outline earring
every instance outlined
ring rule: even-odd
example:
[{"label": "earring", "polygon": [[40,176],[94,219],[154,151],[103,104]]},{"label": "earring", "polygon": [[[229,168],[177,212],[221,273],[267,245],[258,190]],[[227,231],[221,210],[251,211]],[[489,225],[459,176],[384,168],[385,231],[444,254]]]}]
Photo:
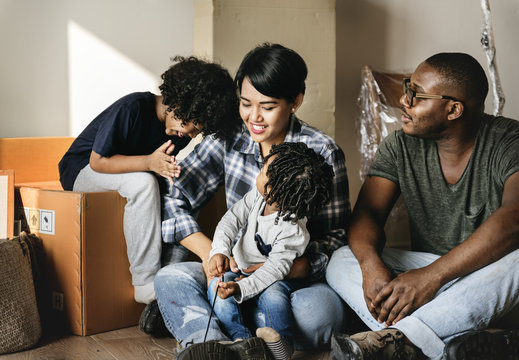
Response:
[{"label": "earring", "polygon": [[291,111],[293,113],[295,113],[295,108],[293,107]]}]

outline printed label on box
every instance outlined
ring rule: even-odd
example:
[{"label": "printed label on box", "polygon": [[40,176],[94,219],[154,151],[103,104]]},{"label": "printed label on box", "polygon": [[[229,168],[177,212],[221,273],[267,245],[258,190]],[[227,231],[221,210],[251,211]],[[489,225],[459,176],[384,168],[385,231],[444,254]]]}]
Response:
[{"label": "printed label on box", "polygon": [[50,234],[54,235],[54,223],[55,212],[52,210],[48,210],[40,209],[39,212],[40,216],[39,227],[39,232],[41,233]]},{"label": "printed label on box", "polygon": [[27,219],[31,232],[39,232],[39,213],[38,209],[35,209],[29,208],[29,215]]},{"label": "printed label on box", "polygon": [[55,235],[55,210],[37,209],[24,207],[22,212],[20,208],[18,214],[24,214],[28,225],[31,232],[36,233],[42,233],[46,234]]}]

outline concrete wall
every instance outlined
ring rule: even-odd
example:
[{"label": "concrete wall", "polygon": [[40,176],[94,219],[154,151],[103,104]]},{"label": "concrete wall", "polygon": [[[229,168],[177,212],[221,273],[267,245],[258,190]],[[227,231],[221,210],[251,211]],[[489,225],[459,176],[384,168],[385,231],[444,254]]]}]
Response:
[{"label": "concrete wall", "polygon": [[335,125],[334,117],[335,87],[335,0],[195,0],[195,17],[194,52],[199,55],[205,55],[218,61],[228,68],[233,76],[246,53],[257,45],[265,42],[280,43],[298,52],[306,61],[309,71],[307,82],[307,90],[303,105],[298,112],[299,117],[334,137]]},{"label": "concrete wall", "polygon": [[130,0],[88,0],[0,0],[0,137],[33,136],[75,136],[101,111],[119,97],[133,91],[158,91],[159,77],[170,64],[170,57],[178,54],[188,55],[192,54],[193,30],[193,0],[156,0],[152,1]]}]

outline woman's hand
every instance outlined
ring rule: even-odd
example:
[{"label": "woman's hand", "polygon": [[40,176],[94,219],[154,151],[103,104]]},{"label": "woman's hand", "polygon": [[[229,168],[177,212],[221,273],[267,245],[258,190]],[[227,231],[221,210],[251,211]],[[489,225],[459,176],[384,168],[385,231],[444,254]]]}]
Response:
[{"label": "woman's hand", "polygon": [[257,263],[259,264],[252,265],[244,269],[242,269],[243,272],[247,274],[250,274],[254,272],[260,268],[265,263]]},{"label": "woman's hand", "polygon": [[171,143],[171,140],[168,140],[151,154],[147,156],[147,166],[148,170],[168,179],[168,180],[172,185],[174,183],[173,178],[177,178],[180,174],[181,169],[178,165],[175,157],[170,155],[174,149],[174,144]]}]

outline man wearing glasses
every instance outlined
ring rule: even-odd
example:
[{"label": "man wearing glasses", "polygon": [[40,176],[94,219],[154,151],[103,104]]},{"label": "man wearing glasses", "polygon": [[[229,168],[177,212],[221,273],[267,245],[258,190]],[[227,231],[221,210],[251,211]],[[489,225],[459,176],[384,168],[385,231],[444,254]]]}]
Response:
[{"label": "man wearing glasses", "polygon": [[[439,53],[420,64],[410,78],[404,80],[401,104],[403,128],[391,134],[381,143],[359,195],[355,208],[349,234],[349,245],[338,250],[331,257],[326,279],[371,330],[350,336],[335,334],[332,339],[332,359],[415,359],[424,356],[435,359],[490,359],[519,358],[519,330],[484,330],[491,327],[508,325],[519,329],[519,123],[515,120],[484,114],[484,103],[488,90],[487,78],[479,63],[469,55],[458,53]],[[413,251],[385,248],[384,224],[399,195],[403,196],[408,211]]]}]

